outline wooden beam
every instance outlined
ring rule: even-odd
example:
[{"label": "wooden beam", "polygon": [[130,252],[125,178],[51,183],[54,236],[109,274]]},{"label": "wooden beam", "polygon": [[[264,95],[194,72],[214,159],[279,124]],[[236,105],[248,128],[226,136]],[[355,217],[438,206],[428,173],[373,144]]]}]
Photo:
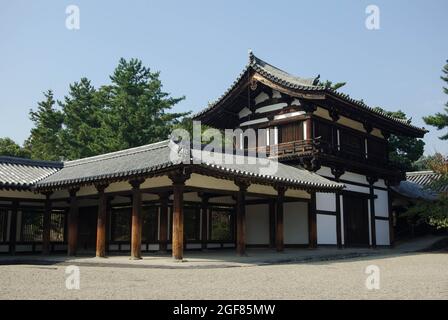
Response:
[{"label": "wooden beam", "polygon": [[275,235],[276,225],[276,221],[275,217],[276,213],[276,204],[274,200],[270,200],[269,205],[269,240],[270,238],[269,244],[270,248],[275,248],[276,237]]},{"label": "wooden beam", "polygon": [[169,176],[172,181],[173,189],[173,219],[172,242],[172,255],[175,260],[181,261],[183,260],[184,240],[184,228],[183,205],[183,196],[185,185],[185,181],[190,177],[180,172],[175,172]]},{"label": "wooden beam", "polygon": [[15,255],[16,244],[17,232],[17,222],[18,202],[14,201],[12,205],[11,214],[10,232],[9,245],[9,251],[11,255]]},{"label": "wooden beam", "polygon": [[167,252],[168,230],[168,206],[169,194],[167,193],[160,193],[159,195],[160,207],[160,220],[159,241],[160,245],[159,250],[164,253]]},{"label": "wooden beam", "polygon": [[132,187],[132,214],[131,237],[131,259],[137,260],[141,258],[141,248],[142,228],[141,219],[142,221],[141,212],[142,207],[141,204],[141,193],[140,186],[144,181],[144,179],[138,179],[129,181]]},{"label": "wooden beam", "polygon": [[312,248],[316,248],[317,246],[317,232],[316,211],[316,193],[313,191],[311,191],[311,200],[309,204],[308,213],[309,238],[309,247]]},{"label": "wooden beam", "polygon": [[284,207],[283,209],[284,201],[284,197],[286,190],[286,188],[282,186],[276,186],[276,191],[277,189],[278,195],[276,201],[276,233],[275,231],[276,237],[276,249],[279,253],[280,252],[284,250],[284,232],[283,215]]},{"label": "wooden beam", "polygon": [[69,196],[70,203],[69,207],[68,230],[68,256],[75,256],[77,251],[78,233],[78,219],[79,211],[76,194],[79,190],[79,188],[74,188],[69,190]]},{"label": "wooden beam", "polygon": [[369,184],[369,191],[370,197],[369,201],[370,205],[370,226],[371,242],[371,246],[372,248],[376,248],[376,229],[375,208],[375,203],[374,184],[377,180],[378,182],[378,178],[374,177],[367,177],[367,180]]},{"label": "wooden beam", "polygon": [[236,220],[237,226],[237,254],[241,256],[246,255],[246,221],[245,208],[246,206],[245,199],[247,188],[249,187],[249,183],[245,180],[236,180],[235,183],[239,188],[237,195],[237,205],[236,203],[237,211],[237,216]]},{"label": "wooden beam", "polygon": [[337,247],[340,249],[342,249],[342,233],[341,210],[341,201],[340,203],[341,196],[340,192],[336,192],[335,196],[336,200],[335,202],[336,208],[336,229]]},{"label": "wooden beam", "polygon": [[43,195],[45,195],[45,207],[43,215],[43,223],[42,244],[42,254],[45,255],[49,255],[50,253],[50,247],[51,225],[51,220],[52,204],[50,198],[52,192],[47,192]]},{"label": "wooden beam", "polygon": [[99,198],[98,203],[97,231],[96,244],[96,257],[106,257],[106,226],[108,205],[108,201],[107,197],[104,192],[108,185],[106,184],[100,184],[95,186],[97,190]]},{"label": "wooden beam", "polygon": [[209,207],[208,209],[209,203],[208,205],[209,198],[206,194],[202,195],[201,210],[201,247],[203,250],[207,249],[208,233],[208,227]]}]

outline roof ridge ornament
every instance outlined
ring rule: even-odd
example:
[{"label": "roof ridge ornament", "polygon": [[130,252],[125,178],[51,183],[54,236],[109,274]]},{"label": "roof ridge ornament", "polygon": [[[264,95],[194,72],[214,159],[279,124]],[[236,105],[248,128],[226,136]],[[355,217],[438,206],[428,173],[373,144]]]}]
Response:
[{"label": "roof ridge ornament", "polygon": [[255,57],[253,53],[252,49],[249,48],[248,53],[249,61],[249,65],[250,65],[254,64],[255,60]]}]

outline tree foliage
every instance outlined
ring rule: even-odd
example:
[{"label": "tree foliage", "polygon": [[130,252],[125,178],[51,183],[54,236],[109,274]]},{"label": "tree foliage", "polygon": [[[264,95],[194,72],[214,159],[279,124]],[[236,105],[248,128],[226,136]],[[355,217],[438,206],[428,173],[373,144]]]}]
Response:
[{"label": "tree foliage", "polygon": [[[445,128],[448,128],[448,103],[447,101],[444,108],[444,112],[439,112],[434,115],[431,115],[423,118],[426,124],[436,127],[439,131]],[[447,64],[443,67],[442,71],[445,75],[441,75],[441,79],[447,83],[448,83],[448,61],[447,59]],[[442,140],[448,140],[448,131],[447,133],[442,135],[440,138]],[[444,94],[448,94],[448,87],[443,87]]]},{"label": "tree foliage", "polygon": [[68,93],[62,101],[58,101],[57,106],[51,91],[44,93],[44,100],[38,103],[37,110],[30,110],[30,117],[34,124],[30,137],[25,143],[33,158],[49,160],[76,159],[143,145],[166,139],[173,128],[178,125],[190,113],[177,113],[169,112],[173,106],[182,101],[184,97],[175,98],[163,90],[159,72],[153,72],[140,61],[136,59],[126,60],[122,58],[110,78],[111,83],[96,89],[87,78],[83,78],[79,81],[70,85]]},{"label": "tree foliage", "polygon": [[[389,158],[392,163],[396,166],[402,170],[406,171],[410,171],[414,169],[413,164],[416,161],[423,155],[425,142],[423,140],[416,138],[403,136],[391,135],[388,139],[389,145]],[[376,106],[375,110],[380,111],[388,115],[399,119],[408,120],[406,115],[403,111],[399,110],[394,112],[388,111]]]},{"label": "tree foliage", "polygon": [[338,82],[334,83],[331,81],[327,80],[325,81],[319,81],[318,84],[320,86],[324,86],[326,88],[331,88],[329,89],[337,90],[342,87],[346,85],[346,82]]},{"label": "tree foliage", "polygon": [[6,137],[7,138],[0,138],[0,156],[7,156],[16,157],[29,158],[31,155],[29,151],[19,145],[10,138]]}]

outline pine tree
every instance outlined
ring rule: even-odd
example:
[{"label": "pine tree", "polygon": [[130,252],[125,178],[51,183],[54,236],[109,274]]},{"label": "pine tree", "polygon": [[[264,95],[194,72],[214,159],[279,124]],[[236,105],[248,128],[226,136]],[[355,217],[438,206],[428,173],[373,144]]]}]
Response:
[{"label": "pine tree", "polygon": [[55,102],[52,91],[48,90],[47,92],[44,92],[44,100],[38,103],[37,111],[30,110],[30,119],[34,122],[34,127],[31,131],[30,136],[25,143],[25,147],[29,150],[33,159],[52,160],[60,160],[62,152],[61,147],[61,132],[63,121],[63,114],[55,108]]},{"label": "pine tree", "polygon": [[0,138],[0,156],[9,156],[16,157],[29,158],[31,155],[28,149],[23,148],[15,142],[10,138],[6,137],[7,138]]},{"label": "pine tree", "polygon": [[[448,128],[448,101],[445,105],[444,109],[444,113],[440,112],[436,113],[435,115],[431,115],[423,118],[426,124],[436,127],[439,131],[445,128]],[[448,83],[448,61],[447,59],[447,64],[444,66],[442,71],[445,75],[446,76],[441,75],[441,79],[447,83]],[[438,138],[442,140],[448,140],[448,133],[447,133]],[[448,94],[448,87],[443,87],[444,94]]]}]

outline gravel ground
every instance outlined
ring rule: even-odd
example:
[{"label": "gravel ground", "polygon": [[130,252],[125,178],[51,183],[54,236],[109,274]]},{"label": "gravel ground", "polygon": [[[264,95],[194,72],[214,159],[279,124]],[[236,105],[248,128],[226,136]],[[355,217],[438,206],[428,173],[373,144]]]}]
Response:
[{"label": "gravel ground", "polygon": [[[416,253],[391,256],[360,258],[350,260],[330,261],[314,263],[302,263],[203,269],[190,268],[186,269],[147,269],[143,268],[80,266],[80,290],[67,290],[65,286],[65,266],[57,265],[48,266],[18,265],[0,266],[0,299],[7,299],[448,299],[448,253]],[[365,284],[367,276],[364,271],[368,265],[377,265],[380,269],[380,290],[367,290]]]}]

